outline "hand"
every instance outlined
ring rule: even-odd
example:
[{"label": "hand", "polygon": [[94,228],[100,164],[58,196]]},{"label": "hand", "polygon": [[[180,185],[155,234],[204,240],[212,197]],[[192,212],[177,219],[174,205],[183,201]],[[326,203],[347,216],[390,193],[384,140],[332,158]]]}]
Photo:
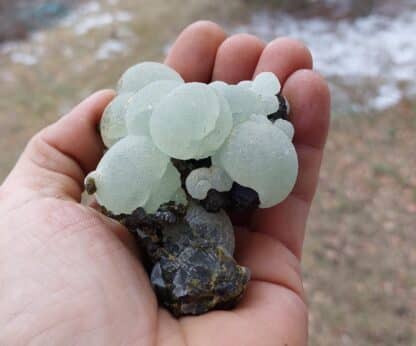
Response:
[{"label": "hand", "polygon": [[136,255],[132,239],[123,227],[94,210],[79,203],[85,174],[95,168],[102,154],[103,146],[96,129],[104,108],[114,96],[113,91],[101,91],[88,98],[67,115],[37,134],[30,142],[13,170],[0,189],[0,345],[7,345],[210,345],[307,345],[307,307],[301,281],[300,260],[306,220],[317,183],[320,164],[328,127],[329,109],[329,95],[326,82],[312,70],[312,56],[302,44],[283,37],[266,45],[255,37],[243,34],[226,38],[221,28],[210,22],[198,22],[183,30],[165,61],[174,68],[188,81],[222,80],[232,83],[251,78],[261,71],[273,71],[284,84],[283,91],[292,106],[291,120],[297,130],[294,141],[299,157],[300,171],[297,183],[291,195],[281,204],[271,209],[257,211],[236,233],[236,257],[239,263],[251,269],[252,279],[243,299],[233,311],[216,311],[197,317],[187,317],[177,320],[158,305],[146,274]]}]

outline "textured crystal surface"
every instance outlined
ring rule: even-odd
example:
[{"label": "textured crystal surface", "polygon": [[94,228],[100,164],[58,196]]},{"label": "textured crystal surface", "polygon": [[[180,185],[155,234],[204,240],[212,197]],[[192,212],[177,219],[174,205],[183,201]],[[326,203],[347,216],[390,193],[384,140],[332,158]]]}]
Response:
[{"label": "textured crystal surface", "polygon": [[262,100],[260,96],[250,89],[240,85],[228,85],[222,82],[215,82],[210,85],[213,87],[220,93],[224,96],[228,103],[232,113],[234,126],[247,120],[253,114],[263,114],[263,109]]},{"label": "textured crystal surface", "polygon": [[165,96],[175,88],[182,84],[181,81],[171,80],[154,81],[141,89],[131,97],[125,111],[127,133],[135,135],[145,135],[150,136],[149,121],[153,111],[154,106]]},{"label": "textured crystal surface", "polygon": [[162,178],[167,168],[169,161],[168,156],[159,151],[148,137],[140,136],[127,136],[119,141],[110,148],[98,165],[96,170],[87,176],[86,181],[93,179],[96,189],[96,196],[98,203],[115,214],[130,213],[140,206],[144,206],[150,197],[153,188],[155,188]]},{"label": "textured crystal surface", "polygon": [[203,158],[208,156],[222,144],[229,133],[231,129],[230,115],[227,107],[212,88],[202,83],[188,83],[175,89],[164,98],[155,107],[150,122],[150,131],[152,137],[159,149],[166,153],[171,157],[184,160],[195,158]]},{"label": "textured crystal surface", "polygon": [[[190,227],[201,242],[205,242],[215,247],[221,247],[230,255],[234,254],[235,243],[233,226],[230,219],[227,214],[223,211],[216,213],[209,213],[202,207],[195,203],[191,203],[189,206],[184,220]],[[175,244],[185,243],[189,240],[183,232],[174,232],[171,226],[162,229],[163,236],[165,240]]]},{"label": "textured crystal surface", "polygon": [[262,95],[276,96],[280,92],[281,88],[280,82],[272,72],[265,72],[261,73],[256,77],[252,83],[251,88],[256,92]]},{"label": "textured crystal surface", "polygon": [[[142,206],[147,212],[155,212],[159,205],[173,200],[185,202],[184,195],[180,182],[181,176],[174,166],[168,163],[169,159],[184,160],[213,158],[214,167],[197,169],[185,176],[187,192],[193,198],[200,200],[206,199],[210,190],[225,192],[230,190],[234,182],[258,192],[261,208],[267,208],[280,202],[291,192],[297,177],[297,156],[291,141],[294,135],[294,129],[291,123],[282,119],[289,107],[286,99],[279,94],[282,85],[272,72],[262,72],[252,81],[243,81],[236,85],[229,85],[219,80],[208,85],[201,83],[187,83],[173,70],[162,64],[147,62],[130,67],[119,80],[119,94],[105,110],[100,126],[103,141],[109,149],[96,171],[89,176],[89,181],[94,178],[97,200],[112,213],[128,213]],[[146,145],[138,147],[139,142]]]},{"label": "textured crystal surface", "polygon": [[249,120],[235,127],[226,142],[216,153],[213,157],[213,164],[223,167],[233,180],[240,184],[251,188],[258,192],[262,208],[270,207],[280,202],[285,199],[292,189],[295,183],[297,175],[298,165],[296,153],[294,148],[286,133],[262,116],[254,116]]},{"label": "textured crystal surface", "polygon": [[201,200],[206,198],[209,190],[214,189],[217,191],[222,192],[231,190],[233,181],[223,169],[215,166],[212,166],[208,168],[203,167],[198,169],[193,170],[186,179],[186,187],[187,191],[192,197],[196,199]]},{"label": "textured crystal surface", "polygon": [[170,161],[169,162],[163,175],[155,185],[152,190],[149,198],[143,208],[149,213],[155,213],[162,204],[171,201],[176,201],[180,203],[186,204],[186,202],[180,197],[184,195],[180,191],[181,187],[181,183],[180,174]]},{"label": "textured crystal surface", "polygon": [[295,131],[293,126],[290,122],[283,119],[277,119],[274,124],[276,126],[282,130],[288,137],[291,141],[293,139],[294,135],[294,131]]},{"label": "textured crystal surface", "polygon": [[144,62],[139,64],[138,64],[131,67],[124,73],[118,83],[117,90],[118,94],[127,93],[135,93],[144,87],[152,82],[156,81],[165,80],[172,80],[180,82],[184,82],[182,78],[177,72],[165,65],[159,63],[151,62]]},{"label": "textured crystal surface", "polygon": [[[191,203],[184,218],[177,223],[165,225],[160,232],[161,236],[150,236],[144,231],[139,232],[139,237],[147,242],[145,250],[154,264],[151,273],[151,281],[158,294],[163,297],[162,304],[171,310],[175,315],[192,314],[200,314],[217,307],[234,305],[239,299],[244,291],[249,277],[249,270],[238,265],[233,258],[235,243],[233,226],[227,214],[223,211],[216,213],[209,213],[203,208],[195,203]],[[155,243],[158,243],[162,251],[154,251]]]},{"label": "textured crystal surface", "polygon": [[233,227],[227,212],[248,212],[258,207],[265,208],[273,206],[284,200],[293,189],[298,173],[297,155],[292,143],[294,127],[288,120],[289,103],[281,93],[281,84],[272,72],[259,73],[253,81],[241,81],[237,86],[218,81],[207,84],[194,82],[186,84],[177,72],[160,63],[144,62],[133,66],[122,75],[117,88],[118,94],[105,110],[100,125],[101,138],[108,149],[95,170],[86,177],[85,184],[88,193],[94,193],[105,214],[123,223],[137,238],[146,258],[145,263],[153,286],[160,303],[176,315],[199,314],[215,309],[232,308],[244,293],[250,274],[248,269],[239,265],[233,258],[235,244]]},{"label": "textured crystal surface", "polygon": [[251,89],[253,84],[253,81],[245,80],[241,81],[237,84],[237,85],[245,87],[249,89]]},{"label": "textured crystal surface", "polygon": [[102,139],[106,147],[110,147],[120,139],[127,135],[126,123],[125,119],[126,115],[126,110],[130,99],[133,95],[133,93],[126,93],[121,95],[116,96],[112,101],[106,108],[103,114],[100,124],[100,131]]}]

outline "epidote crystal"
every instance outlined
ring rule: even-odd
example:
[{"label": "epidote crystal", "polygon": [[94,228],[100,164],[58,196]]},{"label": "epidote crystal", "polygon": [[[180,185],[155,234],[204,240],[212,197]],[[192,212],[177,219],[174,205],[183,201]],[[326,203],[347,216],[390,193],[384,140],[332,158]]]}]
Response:
[{"label": "epidote crystal", "polygon": [[261,73],[252,81],[243,81],[236,85],[229,85],[223,82],[203,83],[185,83],[177,72],[162,64],[147,62],[130,67],[123,75],[118,84],[118,94],[105,110],[100,126],[101,136],[108,149],[94,172],[88,175],[85,182],[87,192],[94,193],[105,214],[120,221],[136,236],[145,256],[145,264],[159,301],[175,315],[200,314],[215,308],[232,308],[242,296],[249,279],[249,270],[238,265],[234,259],[234,231],[226,211],[246,212],[251,209],[271,207],[285,199],[292,189],[296,180],[298,167],[296,152],[292,143],[294,128],[287,118],[289,107],[287,100],[282,96],[280,82],[272,72]]}]

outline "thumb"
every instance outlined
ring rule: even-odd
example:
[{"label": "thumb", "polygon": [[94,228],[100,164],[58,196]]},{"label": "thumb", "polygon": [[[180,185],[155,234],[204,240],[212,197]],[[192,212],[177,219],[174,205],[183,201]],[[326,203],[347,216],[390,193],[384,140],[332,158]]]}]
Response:
[{"label": "thumb", "polygon": [[18,191],[28,192],[33,196],[53,197],[80,201],[83,188],[83,182],[85,174],[94,169],[102,155],[104,147],[97,130],[97,126],[105,108],[114,96],[114,92],[110,90],[103,90],[96,93],[86,99],[58,121],[42,130],[31,139],[14,168],[6,179],[2,187],[14,194]]}]

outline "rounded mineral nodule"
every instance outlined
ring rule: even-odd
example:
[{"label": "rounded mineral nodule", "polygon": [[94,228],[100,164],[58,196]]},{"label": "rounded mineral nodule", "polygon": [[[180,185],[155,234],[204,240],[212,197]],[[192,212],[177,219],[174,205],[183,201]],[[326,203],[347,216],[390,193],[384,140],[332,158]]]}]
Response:
[{"label": "rounded mineral nodule", "polygon": [[243,294],[250,275],[248,269],[238,265],[233,258],[235,242],[233,226],[227,214],[223,211],[216,213],[210,213],[194,202],[189,205],[185,216],[172,222],[168,220],[162,221],[162,225],[158,231],[154,232],[154,227],[146,227],[144,214],[140,214],[141,221],[134,225],[139,228],[138,235],[140,240],[145,243],[144,250],[151,265],[151,283],[155,288],[161,303],[177,316],[191,314],[200,314],[215,308],[229,308],[236,304]]},{"label": "rounded mineral nodule", "polygon": [[131,93],[126,93],[121,95],[116,96],[109,105],[105,108],[100,124],[100,131],[101,137],[106,147],[109,148],[119,140],[127,135],[126,123],[125,119],[127,106],[131,97],[135,94]]},{"label": "rounded mineral nodule", "polygon": [[215,308],[231,308],[240,300],[250,276],[248,269],[238,265],[232,257],[220,247],[213,247],[206,244],[192,247],[187,247],[177,257],[167,256],[162,256],[159,262],[157,262],[151,273],[151,281],[163,303],[175,316],[188,315],[198,315],[209,311]]},{"label": "rounded mineral nodule", "polygon": [[180,82],[184,82],[181,76],[174,70],[163,64],[158,63],[154,62],[144,62],[135,65],[126,70],[123,74],[118,83],[117,90],[118,94],[131,93],[135,93],[149,84],[156,81],[167,80],[171,80]]},{"label": "rounded mineral nodule", "polygon": [[234,181],[243,186],[249,187],[254,190],[259,194],[260,202],[260,207],[265,208],[274,206],[285,199],[293,188],[297,177],[298,164],[296,151],[291,141],[285,132],[275,126],[262,115],[250,117],[252,118],[234,128],[231,134],[225,143],[216,153],[213,158],[213,164],[222,167]]},{"label": "rounded mineral nodule", "polygon": [[222,210],[217,213],[209,213],[202,207],[193,202],[189,206],[183,220],[177,224],[167,225],[161,230],[163,247],[176,248],[179,246],[179,252],[190,244],[195,245],[199,243],[204,244],[208,244],[214,247],[221,247],[226,252],[233,256],[235,244],[233,226],[230,219],[226,213]]},{"label": "rounded mineral nodule", "polygon": [[198,159],[207,157],[223,143],[231,130],[232,122],[231,114],[229,110],[222,100],[217,94],[214,89],[202,83],[188,83],[178,87],[163,98],[155,107],[150,120],[150,132],[153,140],[159,149],[173,158],[184,160],[191,159]]}]

